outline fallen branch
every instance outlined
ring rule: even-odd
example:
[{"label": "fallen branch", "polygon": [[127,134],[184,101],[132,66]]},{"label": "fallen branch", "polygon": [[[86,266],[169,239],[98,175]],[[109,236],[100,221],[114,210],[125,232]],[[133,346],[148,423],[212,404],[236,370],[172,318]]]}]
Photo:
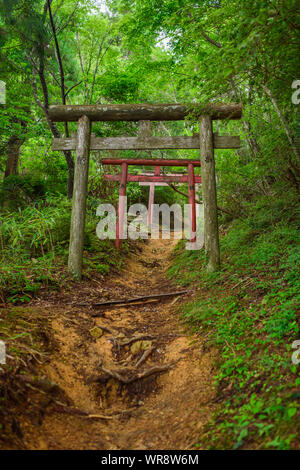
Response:
[{"label": "fallen branch", "polygon": [[[150,300],[143,301],[139,301],[130,303],[131,306],[144,305],[150,303],[155,303],[159,302],[159,299],[148,299]],[[129,305],[126,303],[121,303],[123,304],[114,305],[114,308],[126,307]],[[92,314],[92,317],[101,317],[103,316],[103,312],[100,312]]]},{"label": "fallen branch", "polygon": [[91,304],[81,303],[76,305],[82,306],[86,306],[90,305],[94,307],[108,306],[115,305],[134,303],[134,302],[149,299],[156,298],[154,299],[159,298],[171,296],[183,295],[189,292],[186,289],[185,291],[169,292],[170,293],[154,294],[148,295],[127,299],[114,300],[98,303]]}]

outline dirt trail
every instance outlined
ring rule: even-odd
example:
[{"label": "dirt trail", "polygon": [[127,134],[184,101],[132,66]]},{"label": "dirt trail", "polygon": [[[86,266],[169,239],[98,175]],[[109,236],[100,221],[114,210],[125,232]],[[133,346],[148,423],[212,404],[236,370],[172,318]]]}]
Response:
[{"label": "dirt trail", "polygon": [[[129,256],[122,271],[108,280],[104,285],[96,282],[86,283],[77,291],[63,293],[65,305],[55,296],[39,301],[39,306],[49,309],[51,313],[53,334],[56,346],[48,362],[42,366],[40,372],[56,383],[63,392],[60,398],[49,405],[40,423],[34,423],[28,418],[21,419],[24,447],[33,449],[193,449],[203,425],[207,422],[212,410],[213,389],[212,382],[212,353],[203,353],[200,339],[187,332],[176,311],[183,299],[171,297],[161,301],[133,306],[105,308],[101,317],[93,318],[92,314],[100,311],[86,307],[66,306],[70,301],[89,302],[166,292],[177,289],[167,280],[165,273],[169,262],[169,255],[175,242],[168,240],[152,240],[141,245],[141,251]],[[173,364],[168,370],[125,384],[110,376],[107,370],[115,371],[124,378],[132,378],[154,366]],[[113,333],[105,331],[98,339],[92,335],[94,326],[109,328]],[[127,345],[121,344],[140,334],[146,335],[143,343],[133,342]],[[137,361],[151,348],[151,352],[145,361],[136,368]]]}]

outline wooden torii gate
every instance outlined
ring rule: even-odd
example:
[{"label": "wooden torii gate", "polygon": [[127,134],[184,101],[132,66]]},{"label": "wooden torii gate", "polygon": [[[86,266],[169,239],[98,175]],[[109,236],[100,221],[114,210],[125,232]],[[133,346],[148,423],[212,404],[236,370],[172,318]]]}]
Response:
[{"label": "wooden torii gate", "polygon": [[[78,121],[77,137],[53,139],[52,150],[76,150],[73,196],[68,267],[70,272],[79,278],[81,277],[88,177],[89,159],[89,150],[130,150],[173,149],[199,149],[200,153],[203,201],[204,205],[204,244],[208,259],[208,271],[214,271],[218,269],[220,262],[218,227],[214,153],[214,149],[240,148],[240,140],[239,136],[220,136],[212,133],[212,120],[233,119],[240,119],[242,115],[242,105],[238,103],[225,104],[221,103],[213,103],[204,106],[195,104],[186,105],[178,104],[160,104],[156,105],[146,104],[102,105],[55,105],[49,107],[49,119],[54,122]],[[199,120],[199,135],[174,137],[157,137],[151,136],[150,121],[164,121],[183,120],[192,113]],[[139,137],[97,138],[91,135],[91,121],[141,121]]]}]

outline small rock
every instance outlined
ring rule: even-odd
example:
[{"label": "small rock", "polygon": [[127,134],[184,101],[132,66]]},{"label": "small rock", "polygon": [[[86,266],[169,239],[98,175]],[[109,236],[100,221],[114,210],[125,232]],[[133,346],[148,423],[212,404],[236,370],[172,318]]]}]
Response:
[{"label": "small rock", "polygon": [[149,341],[145,340],[143,341],[137,341],[133,343],[130,349],[132,354],[136,354],[141,351],[144,351],[152,347],[152,342],[148,340]]},{"label": "small rock", "polygon": [[97,339],[101,337],[103,335],[103,331],[102,329],[98,327],[95,327],[89,330],[89,331],[92,336]]}]

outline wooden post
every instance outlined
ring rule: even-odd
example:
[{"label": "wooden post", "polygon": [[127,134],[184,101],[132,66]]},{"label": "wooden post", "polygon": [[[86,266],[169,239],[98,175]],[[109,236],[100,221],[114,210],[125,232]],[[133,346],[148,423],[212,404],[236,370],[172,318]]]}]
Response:
[{"label": "wooden post", "polygon": [[118,216],[116,231],[116,247],[118,251],[121,246],[122,242],[124,225],[125,202],[127,180],[128,166],[126,162],[121,164],[121,175],[119,193]]},{"label": "wooden post", "polygon": [[140,120],[139,123],[139,137],[150,137],[151,135],[151,121],[144,120]]},{"label": "wooden post", "polygon": [[71,220],[68,268],[71,273],[79,279],[81,279],[84,236],[87,192],[88,179],[89,161],[90,135],[91,126],[88,117],[82,116],[78,121],[78,123],[75,169],[74,178],[74,183]]},{"label": "wooden post", "polygon": [[155,183],[150,183],[149,187],[149,191],[148,210],[148,218],[147,225],[148,223],[148,228],[151,229],[152,223],[152,207],[154,203],[154,197],[155,187]]},{"label": "wooden post", "polygon": [[[152,207],[154,203],[155,185],[155,183],[150,183],[149,193],[148,210],[148,228],[151,229],[153,217],[153,207]],[[160,174],[160,167],[158,166],[156,166],[154,171],[154,175],[159,176]]]},{"label": "wooden post", "polygon": [[220,256],[217,211],[217,198],[216,189],[215,170],[214,153],[213,140],[212,123],[211,118],[208,114],[200,116],[199,124],[200,146],[201,169],[204,210],[204,236],[205,250],[208,257],[208,263],[207,270],[210,272],[216,271],[220,265]]},{"label": "wooden post", "polygon": [[195,194],[194,173],[194,168],[193,164],[189,164],[188,167],[188,193],[189,197],[190,213],[190,230],[192,235],[191,240],[191,242],[196,242],[196,219]]}]

